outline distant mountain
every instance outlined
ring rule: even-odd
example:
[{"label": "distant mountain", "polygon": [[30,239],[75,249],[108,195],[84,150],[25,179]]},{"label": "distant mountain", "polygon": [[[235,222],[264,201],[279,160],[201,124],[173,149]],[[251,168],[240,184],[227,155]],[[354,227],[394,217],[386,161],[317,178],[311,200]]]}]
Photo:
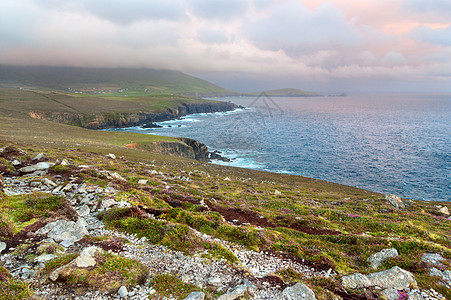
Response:
[{"label": "distant mountain", "polygon": [[235,93],[215,85],[209,82],[177,71],[149,69],[117,68],[88,68],[66,67],[34,66],[12,66],[0,65],[0,87],[14,87],[33,88],[102,94],[127,93],[136,95],[140,93],[147,94],[176,94],[194,96],[226,96],[235,95]]},{"label": "distant mountain", "polygon": [[266,95],[274,97],[308,97],[321,96],[321,95],[314,92],[307,91],[291,88],[285,88],[281,89],[276,89],[265,91],[264,92]]}]

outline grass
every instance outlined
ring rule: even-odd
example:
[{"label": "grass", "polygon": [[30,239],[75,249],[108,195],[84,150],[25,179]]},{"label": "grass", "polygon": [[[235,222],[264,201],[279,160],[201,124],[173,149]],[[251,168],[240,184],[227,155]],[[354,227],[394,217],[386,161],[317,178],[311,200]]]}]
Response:
[{"label": "grass", "polygon": [[156,275],[152,277],[152,285],[159,295],[165,297],[179,299],[183,299],[187,297],[190,293],[196,291],[200,291],[195,285],[187,284],[182,281],[176,277],[168,274],[162,274],[160,275]]},{"label": "grass", "polygon": [[6,268],[0,266],[0,300],[13,300],[32,299],[33,294],[30,288],[27,284],[20,280],[14,279]]}]

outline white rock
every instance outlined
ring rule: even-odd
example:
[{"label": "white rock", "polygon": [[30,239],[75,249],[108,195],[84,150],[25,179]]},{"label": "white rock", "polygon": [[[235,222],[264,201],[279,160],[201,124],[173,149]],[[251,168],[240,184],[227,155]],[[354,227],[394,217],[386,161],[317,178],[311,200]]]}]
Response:
[{"label": "white rock", "polygon": [[35,232],[38,234],[47,234],[47,237],[51,238],[57,242],[65,242],[62,245],[66,247],[71,245],[75,242],[83,238],[84,235],[89,233],[86,228],[86,222],[83,218],[79,218],[76,224],[74,221],[60,220],[48,224],[42,228]]},{"label": "white rock", "polygon": [[116,172],[112,173],[109,175],[114,179],[121,181],[127,181],[126,179],[121,176],[121,175]]},{"label": "white rock", "polygon": [[41,255],[35,258],[35,261],[44,263],[45,262],[46,262],[53,259],[54,258],[58,257],[57,256],[52,254],[45,254]]},{"label": "white rock", "polygon": [[301,299],[312,300],[316,300],[315,294],[314,293],[309,287],[302,283],[296,283],[294,286],[288,287],[284,289],[283,293],[282,293],[285,300],[294,300]]},{"label": "white rock", "polygon": [[1,253],[5,250],[7,246],[6,243],[0,241],[0,253]]},{"label": "white rock", "polygon": [[282,193],[276,189],[274,193],[277,197],[278,196],[282,195]]},{"label": "white rock", "polygon": [[34,165],[23,167],[19,169],[19,172],[25,173],[29,173],[34,172],[40,170],[45,170],[53,166],[54,164],[52,163],[44,162],[40,162]]},{"label": "white rock", "polygon": [[55,187],[56,185],[56,183],[55,183],[51,180],[47,178],[44,178],[40,181],[44,184],[49,187]]},{"label": "white rock", "polygon": [[44,154],[43,153],[39,153],[39,154],[35,156],[32,160],[39,160],[43,158],[44,156]]},{"label": "white rock", "polygon": [[345,287],[352,288],[360,288],[375,287],[379,287],[383,289],[389,289],[391,288],[399,290],[407,289],[411,286],[415,286],[417,285],[416,281],[414,277],[411,273],[396,266],[388,270],[367,275],[365,275],[358,273],[342,277],[342,283]]},{"label": "white rock", "polygon": [[80,268],[84,268],[94,266],[96,265],[95,254],[100,250],[98,247],[93,246],[84,248],[80,254],[75,260],[76,265]]},{"label": "white rock", "polygon": [[107,155],[106,156],[114,160],[116,159],[116,155],[111,153],[110,153]]},{"label": "white rock", "polygon": [[221,285],[221,278],[217,277],[212,277],[208,279],[207,282],[208,285],[217,287]]},{"label": "white rock", "polygon": [[127,202],[122,200],[123,201],[121,201],[117,203],[117,207],[122,208],[130,207],[133,205]]},{"label": "white rock", "polygon": [[61,165],[65,166],[69,165],[69,161],[67,159],[63,159],[60,164]]},{"label": "white rock", "polygon": [[102,200],[101,204],[101,208],[106,209],[107,209],[115,205],[117,205],[117,201],[113,200],[115,199],[108,198],[103,200]]},{"label": "white rock", "polygon": [[79,216],[85,217],[89,215],[90,213],[90,208],[85,204],[79,208],[77,212],[78,212]]},{"label": "white rock", "polygon": [[206,295],[202,292],[198,291],[197,292],[193,292],[189,294],[186,298],[183,299],[185,300],[204,300],[205,296]]},{"label": "white rock", "polygon": [[389,258],[393,258],[398,256],[398,252],[395,248],[392,248],[388,249],[384,249],[379,252],[372,255],[366,260],[370,262],[372,268],[375,269],[379,267],[382,263],[384,261]]},{"label": "white rock", "polygon": [[403,202],[400,197],[397,196],[392,194],[388,194],[390,195],[386,195],[385,197],[390,203],[391,204],[396,208],[405,208],[405,206]]},{"label": "white rock", "polygon": [[439,254],[435,253],[424,253],[421,259],[421,261],[434,264],[439,264],[446,259]]},{"label": "white rock", "polygon": [[124,298],[124,297],[128,296],[128,292],[126,287],[125,286],[121,286],[118,291],[118,294],[120,298]]},{"label": "white rock", "polygon": [[10,163],[14,166],[17,166],[21,164],[20,161],[19,161],[16,159],[14,160]]},{"label": "white rock", "polygon": [[142,185],[146,185],[148,181],[149,180],[142,179],[138,181],[138,184]]},{"label": "white rock", "polygon": [[448,208],[449,207],[444,206],[442,207],[437,211],[440,213],[446,216],[449,216],[450,214]]}]

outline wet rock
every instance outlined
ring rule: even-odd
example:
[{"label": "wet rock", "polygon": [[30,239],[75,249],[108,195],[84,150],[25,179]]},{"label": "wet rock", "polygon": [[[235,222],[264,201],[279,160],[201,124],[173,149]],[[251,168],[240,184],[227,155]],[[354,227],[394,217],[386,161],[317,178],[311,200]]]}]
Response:
[{"label": "wet rock", "polygon": [[125,286],[121,286],[118,291],[118,295],[120,298],[124,298],[124,297],[128,296],[128,292],[126,287]]},{"label": "wet rock", "polygon": [[196,291],[198,292],[193,292],[188,295],[184,300],[204,300],[205,296],[206,295],[202,292]]},{"label": "wet rock", "polygon": [[76,266],[80,268],[82,268],[91,267],[96,265],[95,254],[100,250],[98,247],[92,246],[91,247],[87,247],[83,249],[79,256],[75,259]]},{"label": "wet rock", "polygon": [[441,264],[441,262],[445,260],[440,254],[434,253],[424,253],[421,259],[421,261],[433,264]]},{"label": "wet rock", "polygon": [[293,286],[285,288],[283,292],[283,298],[286,300],[294,300],[301,299],[312,300],[316,300],[315,294],[314,293],[309,287],[302,283],[298,283]]},{"label": "wet rock", "polygon": [[397,196],[392,194],[390,194],[385,196],[386,200],[388,200],[390,204],[394,206],[396,208],[405,208],[405,206],[403,202],[400,197]]},{"label": "wet rock", "polygon": [[2,242],[0,242],[0,254],[5,250],[7,246],[6,243]]},{"label": "wet rock", "polygon": [[342,283],[345,287],[352,288],[358,288],[379,287],[383,289],[387,289],[394,288],[392,289],[402,290],[410,287],[411,286],[416,286],[416,281],[414,277],[411,273],[396,266],[388,270],[367,275],[365,275],[358,273],[342,277]]},{"label": "wet rock", "polygon": [[368,258],[368,260],[370,263],[372,268],[375,269],[379,267],[382,263],[384,261],[389,258],[393,258],[398,256],[398,252],[396,249],[392,248],[388,249],[384,249],[379,252],[372,255]]},{"label": "wet rock", "polygon": [[224,294],[217,298],[217,300],[233,300],[243,296],[246,292],[247,291],[247,287],[243,284],[244,285],[239,285],[237,286],[233,289],[225,294]]}]

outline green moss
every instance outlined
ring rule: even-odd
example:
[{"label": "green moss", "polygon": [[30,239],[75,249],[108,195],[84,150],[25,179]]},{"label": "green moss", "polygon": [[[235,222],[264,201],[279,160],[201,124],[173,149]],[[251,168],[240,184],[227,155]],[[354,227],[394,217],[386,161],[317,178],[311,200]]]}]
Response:
[{"label": "green moss", "polygon": [[57,257],[45,263],[45,268],[44,266],[43,273],[48,274],[60,267],[65,265],[77,258],[80,255],[77,253],[71,253],[73,254],[68,254]]},{"label": "green moss", "polygon": [[176,277],[168,274],[162,274],[160,275],[155,275],[152,279],[152,285],[159,295],[165,297],[171,297],[177,299],[183,299],[187,297],[191,292],[200,290],[195,285],[187,284],[182,281]]},{"label": "green moss", "polygon": [[33,293],[27,284],[19,280],[13,278],[7,269],[3,267],[0,267],[0,300],[12,300],[31,299]]}]

